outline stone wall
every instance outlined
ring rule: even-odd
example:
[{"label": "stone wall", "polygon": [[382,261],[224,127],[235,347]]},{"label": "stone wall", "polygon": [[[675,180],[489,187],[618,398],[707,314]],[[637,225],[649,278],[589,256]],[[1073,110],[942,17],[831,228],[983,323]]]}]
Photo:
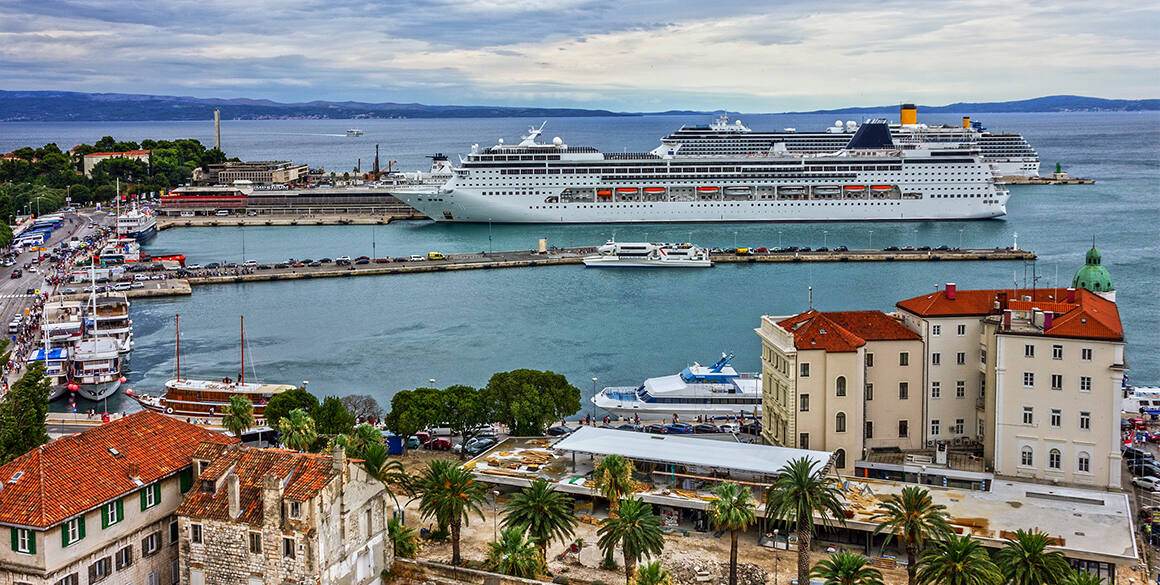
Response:
[{"label": "stone wall", "polygon": [[542,581],[507,576],[495,573],[423,561],[399,558],[395,560],[393,575],[395,580],[388,579],[386,583],[411,583],[418,585],[425,581],[430,580],[440,583],[448,583],[468,585],[545,585]]}]

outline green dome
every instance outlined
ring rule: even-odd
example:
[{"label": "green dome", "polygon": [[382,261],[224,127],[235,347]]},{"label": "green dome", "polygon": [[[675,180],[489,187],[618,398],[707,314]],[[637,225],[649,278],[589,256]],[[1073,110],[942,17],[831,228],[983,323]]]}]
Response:
[{"label": "green dome", "polygon": [[1078,270],[1073,279],[1072,287],[1085,289],[1092,292],[1109,292],[1114,290],[1114,285],[1109,272],[1101,263],[1101,255],[1094,246],[1086,254],[1085,265]]}]

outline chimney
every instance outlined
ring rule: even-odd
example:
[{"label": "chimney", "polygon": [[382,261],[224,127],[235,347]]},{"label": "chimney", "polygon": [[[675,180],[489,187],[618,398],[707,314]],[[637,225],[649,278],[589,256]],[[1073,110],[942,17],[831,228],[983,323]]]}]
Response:
[{"label": "chimney", "polygon": [[1008,331],[1011,327],[1012,315],[1012,311],[1009,309],[1004,309],[1003,318],[1003,329]]},{"label": "chimney", "polygon": [[1066,289],[1066,299],[1068,303],[1076,303],[1076,289],[1070,287]]},{"label": "chimney", "polygon": [[1054,314],[1049,311],[1044,312],[1043,330],[1046,332],[1052,327],[1053,323]]},{"label": "chimney", "polygon": [[276,527],[280,526],[282,522],[281,489],[281,480],[276,474],[269,474],[263,477],[262,494],[263,526],[272,527]]},{"label": "chimney", "polygon": [[214,114],[214,121],[215,143],[215,149],[221,151],[220,130],[220,109],[215,109]]},{"label": "chimney", "polygon": [[345,469],[346,460],[345,449],[341,444],[336,444],[332,452],[331,469],[332,473],[342,473]]},{"label": "chimney", "polygon": [[946,283],[945,288],[945,295],[948,300],[955,300],[957,295],[957,287],[956,283]]},{"label": "chimney", "polygon": [[228,498],[228,512],[231,519],[237,518],[240,514],[240,481],[238,477],[235,473],[231,473],[228,478],[227,482]]},{"label": "chimney", "polygon": [[135,463],[130,462],[126,462],[125,466],[128,477],[136,483],[141,484],[139,468]]},{"label": "chimney", "polygon": [[998,296],[999,310],[1006,310],[1008,303],[1008,293],[1005,291],[999,291]]}]

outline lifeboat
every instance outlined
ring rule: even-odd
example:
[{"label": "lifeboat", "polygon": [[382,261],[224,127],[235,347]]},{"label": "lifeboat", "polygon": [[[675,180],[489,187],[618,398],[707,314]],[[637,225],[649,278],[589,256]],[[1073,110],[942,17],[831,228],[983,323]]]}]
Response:
[{"label": "lifeboat", "polygon": [[844,191],[851,192],[857,192],[865,190],[867,186],[859,185],[848,185],[844,187]]},{"label": "lifeboat", "polygon": [[813,192],[816,194],[837,194],[839,191],[839,187],[836,185],[819,185],[813,187]]},{"label": "lifeboat", "polygon": [[805,188],[802,186],[782,186],[778,188],[778,192],[785,194],[800,194],[804,193]]},{"label": "lifeboat", "polygon": [[640,190],[637,188],[616,188],[615,191],[619,194],[635,194]]},{"label": "lifeboat", "polygon": [[891,185],[875,185],[870,188],[875,191],[889,191],[895,188]]},{"label": "lifeboat", "polygon": [[646,187],[643,189],[645,193],[665,193],[665,188],[661,187]]},{"label": "lifeboat", "polygon": [[747,186],[730,186],[725,188],[726,194],[748,194],[751,192],[751,188]]},{"label": "lifeboat", "polygon": [[702,193],[716,193],[719,191],[719,187],[697,187],[697,192]]},{"label": "lifeboat", "polygon": [[596,192],[597,196],[603,198],[607,198],[612,196],[612,191],[610,190],[597,190]]}]

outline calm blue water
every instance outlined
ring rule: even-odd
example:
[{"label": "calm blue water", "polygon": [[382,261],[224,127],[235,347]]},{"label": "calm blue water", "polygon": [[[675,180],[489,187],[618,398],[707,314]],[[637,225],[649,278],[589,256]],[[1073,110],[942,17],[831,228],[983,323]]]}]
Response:
[{"label": "calm blue water", "polygon": [[[395,391],[428,383],[484,385],[492,372],[521,367],[556,370],[589,395],[596,376],[600,385],[627,385],[735,350],[740,369],[758,369],[760,345],[753,331],[762,314],[791,314],[808,308],[808,286],[813,286],[814,306],[826,310],[873,308],[890,311],[896,301],[926,292],[949,280],[967,289],[1030,285],[1035,274],[1040,286],[1068,285],[1094,235],[1114,280],[1128,340],[1129,377],[1136,383],[1160,382],[1160,322],[1155,293],[1160,287],[1157,237],[1160,233],[1160,113],[1131,114],[1017,114],[984,116],[988,127],[1022,132],[1040,153],[1047,173],[1058,159],[1072,175],[1097,179],[1097,185],[1014,187],[1006,219],[978,222],[852,224],[587,226],[492,226],[495,250],[532,248],[541,236],[554,245],[596,245],[615,232],[617,239],[690,240],[706,246],[841,245],[920,245],[1007,246],[1017,231],[1019,244],[1040,254],[1035,266],[1009,262],[946,264],[726,265],[701,272],[598,271],[572,267],[482,271],[200,287],[191,298],[136,301],[132,308],[137,346],[131,357],[130,385],[153,390],[174,373],[173,314],[182,314],[182,369],[188,376],[235,376],[238,368],[238,315],[245,314],[249,355],[263,381],[296,383],[306,379],[315,394],[371,393],[385,403]],[[471,144],[513,139],[532,120],[469,120],[261,121],[223,123],[223,142],[228,153],[247,159],[287,158],[337,170],[349,170],[358,155],[368,169],[376,141],[385,160],[399,160],[405,169],[424,168],[427,153],[464,153]],[[429,251],[460,252],[487,250],[489,227],[403,222],[388,226],[272,227],[183,229],[163,231],[148,248],[183,251],[194,262],[253,260],[371,254],[396,256]],[[110,134],[122,139],[195,137],[211,141],[212,125],[168,122],[124,124],[0,124],[0,150],[53,141],[64,147]],[[673,117],[550,119],[546,135],[612,150],[651,149],[658,137],[689,120]],[[820,128],[833,122],[833,116],[746,116],[745,123],[756,128]],[[363,138],[334,137],[355,124],[367,132]],[[923,119],[953,124],[958,115]]]}]

